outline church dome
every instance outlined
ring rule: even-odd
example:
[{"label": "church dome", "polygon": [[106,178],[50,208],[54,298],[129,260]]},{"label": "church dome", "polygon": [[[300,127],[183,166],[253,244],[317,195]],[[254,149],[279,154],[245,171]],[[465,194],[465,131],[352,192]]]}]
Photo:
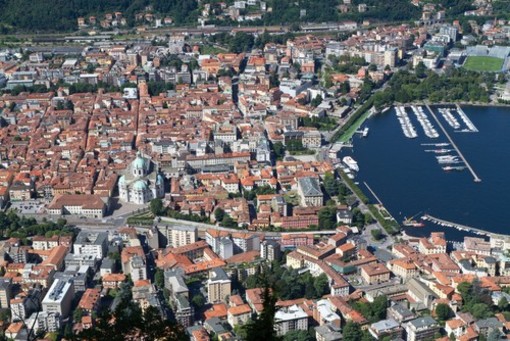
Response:
[{"label": "church dome", "polygon": [[144,181],[140,180],[138,181],[136,181],[133,186],[133,189],[139,191],[143,191],[147,189],[147,185]]},{"label": "church dome", "polygon": [[145,169],[146,167],[146,162],[145,158],[143,158],[139,153],[136,158],[133,162],[132,164],[133,168],[138,169]]}]

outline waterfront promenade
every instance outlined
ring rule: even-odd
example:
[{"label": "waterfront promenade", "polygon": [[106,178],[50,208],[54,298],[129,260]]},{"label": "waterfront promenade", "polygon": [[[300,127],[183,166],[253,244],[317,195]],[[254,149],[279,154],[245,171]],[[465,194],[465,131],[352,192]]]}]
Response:
[{"label": "waterfront promenade", "polygon": [[456,151],[465,164],[468,169],[471,173],[473,177],[474,182],[480,182],[482,181],[475,172],[474,170],[462,153],[448,133],[442,124],[438,119],[433,111],[428,104],[425,104],[425,105],[438,125],[445,135],[449,141],[451,145]]}]

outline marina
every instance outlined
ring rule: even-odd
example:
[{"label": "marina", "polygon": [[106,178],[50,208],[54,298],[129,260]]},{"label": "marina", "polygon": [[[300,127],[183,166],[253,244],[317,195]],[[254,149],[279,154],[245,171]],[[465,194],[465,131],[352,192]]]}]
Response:
[{"label": "marina", "polygon": [[[451,145],[456,151],[459,157],[461,158],[465,165],[471,173],[473,177],[474,182],[481,182],[481,180],[475,172],[474,170],[455,143],[446,130],[442,124],[438,119],[428,104],[426,106],[429,111],[434,119],[449,141]],[[465,116],[464,122],[469,121],[472,127],[474,127],[474,125],[469,119],[463,111],[458,106],[459,114],[462,112],[462,113],[461,117]]]},{"label": "marina", "polygon": [[407,138],[416,138],[419,136],[418,135],[414,126],[411,122],[409,117],[405,109],[405,107],[400,106],[396,106],[398,107],[395,107],[397,117],[401,126],[402,130],[404,134]]},{"label": "marina", "polygon": [[423,107],[419,106],[416,106],[412,105],[411,108],[418,120],[424,131],[426,136],[430,138],[438,138],[439,134],[432,124],[423,110]]},{"label": "marina", "polygon": [[[430,105],[431,112],[425,112],[441,136],[436,140],[429,139],[422,131],[414,141],[407,138],[402,132],[400,121],[395,119],[397,108],[393,107],[384,114],[374,116],[365,122],[364,127],[370,128],[369,138],[363,138],[357,133],[352,142],[357,147],[352,150],[345,150],[343,156],[350,155],[358,162],[360,170],[356,175],[356,181],[360,183],[374,203],[378,202],[364,184],[365,181],[384,204],[385,208],[401,223],[414,214],[421,211],[443,220],[502,234],[508,233],[507,197],[510,192],[510,182],[507,177],[510,170],[510,158],[506,148],[495,148],[496,145],[508,146],[508,127],[510,127],[510,108],[485,106],[462,106],[463,110],[479,131],[477,134],[455,134],[454,130],[437,110],[448,106],[461,125],[461,129],[467,128],[456,111],[454,104]],[[448,240],[462,240],[469,232],[427,222],[424,227],[417,228],[410,226],[404,229],[414,236],[425,236],[434,231],[445,231]],[[432,111],[450,137],[443,136],[443,131],[430,116]],[[439,164],[436,156],[451,156],[449,163]],[[457,148],[467,160],[476,176],[470,171],[458,153]],[[412,123],[419,130],[416,119],[408,107],[408,114]],[[441,149],[453,150],[445,153],[434,152]],[[450,138],[454,141],[455,147],[450,143]],[[422,214],[415,218],[419,222]],[[476,178],[484,180],[475,182]]]},{"label": "marina", "polygon": [[438,111],[443,117],[445,120],[453,129],[458,130],[462,127],[461,126],[457,119],[452,113],[450,108],[439,108]]},{"label": "marina", "polygon": [[455,106],[457,107],[457,111],[460,117],[465,124],[466,124],[467,128],[460,131],[461,132],[477,132],[479,131],[473,123],[464,112],[458,104]]}]

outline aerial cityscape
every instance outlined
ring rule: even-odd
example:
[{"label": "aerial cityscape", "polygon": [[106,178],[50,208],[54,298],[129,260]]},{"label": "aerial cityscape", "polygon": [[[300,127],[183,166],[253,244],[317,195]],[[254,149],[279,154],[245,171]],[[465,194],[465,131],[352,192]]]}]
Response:
[{"label": "aerial cityscape", "polygon": [[93,0],[0,0],[0,250],[0,340],[75,340],[310,341],[429,340],[490,341],[510,339],[510,235],[508,213],[510,158],[510,4],[502,0]]}]

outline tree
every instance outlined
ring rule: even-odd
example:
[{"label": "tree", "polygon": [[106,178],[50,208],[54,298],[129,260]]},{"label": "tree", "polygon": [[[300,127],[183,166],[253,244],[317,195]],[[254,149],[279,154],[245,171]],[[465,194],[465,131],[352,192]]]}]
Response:
[{"label": "tree", "polygon": [[374,240],[378,241],[382,239],[384,237],[382,233],[381,229],[373,229],[372,231],[371,229],[371,234],[374,239]]},{"label": "tree", "polygon": [[182,326],[174,324],[167,320],[162,318],[157,308],[150,306],[142,313],[141,308],[128,297],[123,297],[113,314],[106,311],[97,317],[94,328],[87,329],[75,336],[75,340],[101,341],[99,340],[122,341],[131,339],[156,340],[166,340],[179,341],[188,339]]},{"label": "tree", "polygon": [[154,198],[156,199],[151,200],[149,206],[149,208],[151,212],[154,216],[159,216],[164,214],[164,208],[163,204],[162,199],[158,198]]},{"label": "tree", "polygon": [[450,307],[447,304],[441,303],[437,305],[435,310],[436,316],[439,320],[444,321],[448,320],[449,318],[453,316],[453,312]]},{"label": "tree", "polygon": [[483,303],[475,303],[470,310],[471,314],[477,319],[482,319],[490,317],[492,313],[489,306],[487,304]]},{"label": "tree", "polygon": [[257,316],[257,318],[251,321],[246,325],[246,329],[247,333],[246,341],[260,341],[258,340],[272,341],[279,340],[276,334],[274,326],[274,318],[276,311],[276,296],[271,292],[266,280],[266,285],[264,286],[263,301],[263,309],[260,315]]},{"label": "tree", "polygon": [[156,286],[161,289],[164,288],[164,271],[160,268],[156,268],[156,271],[154,277],[154,281]]},{"label": "tree", "polygon": [[206,301],[205,300],[204,296],[200,294],[197,294],[193,296],[192,301],[193,305],[197,308],[200,309],[204,306]]},{"label": "tree", "polygon": [[426,76],[426,67],[423,62],[419,62],[415,68],[415,73],[418,78],[425,78]]},{"label": "tree", "polygon": [[340,189],[340,185],[338,181],[331,172],[326,172],[328,173],[325,173],[323,182],[324,188],[327,194],[331,197],[338,195]]},{"label": "tree", "polygon": [[283,340],[284,341],[311,341],[315,339],[307,332],[309,331],[299,330],[292,330],[284,335]]},{"label": "tree", "polygon": [[356,323],[352,322],[347,322],[343,330],[343,340],[346,341],[357,341],[361,340],[363,334],[360,325]]},{"label": "tree", "polygon": [[316,94],[318,95],[311,101],[311,106],[316,107],[317,107],[321,104],[323,100],[321,95],[320,94]]},{"label": "tree", "polygon": [[506,297],[502,297],[499,301],[498,304],[498,308],[500,311],[504,311],[508,310],[509,306],[509,303]]},{"label": "tree", "polygon": [[314,286],[316,294],[317,297],[321,297],[329,292],[329,281],[326,275],[327,274],[322,273],[321,275],[317,276],[314,280]]},{"label": "tree", "polygon": [[273,150],[275,158],[275,159],[279,161],[282,160],[285,154],[285,147],[281,142],[277,142],[273,144]]},{"label": "tree", "polygon": [[217,208],[214,212],[215,220],[218,222],[222,222],[225,216],[225,211],[221,208]]},{"label": "tree", "polygon": [[322,208],[321,208],[318,213],[319,223],[319,230],[330,230],[335,228],[336,224],[336,207],[327,206]]}]

